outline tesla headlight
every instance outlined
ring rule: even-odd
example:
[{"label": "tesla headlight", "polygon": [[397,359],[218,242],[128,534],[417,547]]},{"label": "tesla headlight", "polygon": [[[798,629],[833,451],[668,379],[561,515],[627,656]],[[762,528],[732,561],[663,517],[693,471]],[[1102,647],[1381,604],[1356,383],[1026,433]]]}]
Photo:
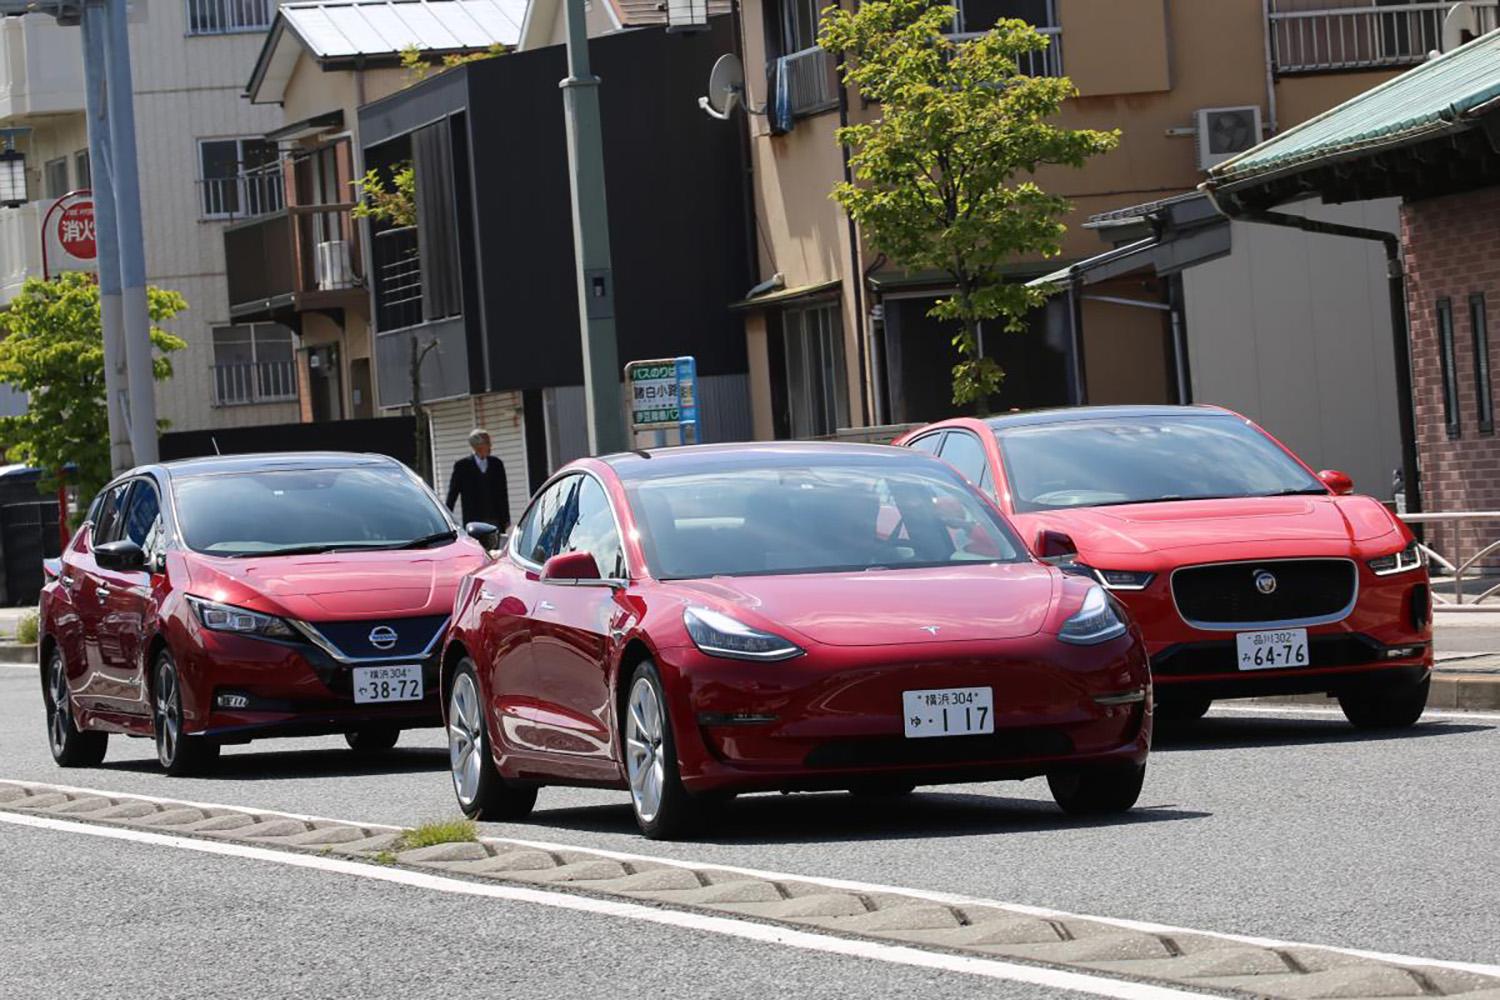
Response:
[{"label": "tesla headlight", "polygon": [[728,615],[708,609],[689,607],[683,611],[684,625],[698,649],[708,655],[748,660],[773,661],[788,659],[803,654],[802,649],[783,637],[751,627]]},{"label": "tesla headlight", "polygon": [[272,638],[295,638],[297,633],[282,619],[235,606],[217,603],[190,596],[187,600],[201,624],[209,630]]},{"label": "tesla headlight", "polygon": [[1096,569],[1095,574],[1100,583],[1110,590],[1131,591],[1145,590],[1156,576],[1151,572],[1120,570]]},{"label": "tesla headlight", "polygon": [[1082,645],[1090,645],[1105,642],[1123,634],[1128,630],[1125,622],[1120,618],[1107,594],[1103,588],[1096,586],[1089,590],[1079,611],[1064,622],[1059,634],[1061,641]]},{"label": "tesla headlight", "polygon": [[1378,576],[1386,576],[1413,570],[1423,565],[1423,558],[1417,543],[1414,541],[1400,551],[1368,561],[1369,568]]}]

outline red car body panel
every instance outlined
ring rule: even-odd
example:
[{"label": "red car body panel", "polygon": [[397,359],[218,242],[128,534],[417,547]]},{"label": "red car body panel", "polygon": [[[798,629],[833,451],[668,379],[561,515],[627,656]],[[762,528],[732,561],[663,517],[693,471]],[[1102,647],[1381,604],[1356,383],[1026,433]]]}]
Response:
[{"label": "red car body panel", "polygon": [[[1043,532],[1061,532],[1074,540],[1080,562],[1097,569],[1149,572],[1155,575],[1145,590],[1113,590],[1142,630],[1152,661],[1154,682],[1162,698],[1179,691],[1224,697],[1290,692],[1336,692],[1358,684],[1420,680],[1433,668],[1429,581],[1425,568],[1379,577],[1367,565],[1369,560],[1401,550],[1415,538],[1408,527],[1373,498],[1357,495],[1253,497],[1115,505],[1029,512],[1016,511],[1003,454],[991,424],[979,418],[954,418],[910,431],[892,442],[902,447],[946,427],[978,435],[995,485],[991,498],[1011,519],[1026,542],[1038,552]],[[1235,627],[1202,628],[1190,623],[1178,609],[1171,586],[1172,574],[1180,568],[1225,563],[1261,563],[1302,558],[1350,559],[1355,564],[1357,591],[1353,606],[1337,620],[1307,626],[1314,652],[1311,666],[1241,672],[1231,656],[1235,633],[1267,627],[1248,623]],[[1278,439],[1245,420],[1313,476],[1317,474]],[[1239,415],[1217,407],[1183,407],[1180,411]],[[1384,652],[1421,646],[1415,655],[1386,658]],[[1085,418],[1092,408],[1070,411]]]},{"label": "red car body panel", "polygon": [[[374,723],[411,727],[440,725],[437,656],[440,629],[450,615],[460,579],[489,559],[480,544],[461,534],[452,543],[410,551],[343,552],[317,555],[227,558],[193,552],[173,538],[160,571],[117,572],[100,567],[92,554],[93,526],[87,523],[76,532],[62,557],[58,577],[48,581],[41,594],[39,651],[44,668],[53,648],[62,650],[76,721],[81,728],[151,735],[150,666],[160,648],[170,650],[181,678],[183,732],[233,743],[264,736],[340,733]],[[278,640],[213,631],[202,626],[187,601],[189,595],[327,629],[331,622],[353,627],[361,623],[400,625],[403,620],[430,623],[428,649],[384,657],[339,656],[308,639]],[[352,665],[383,662],[424,663],[424,698],[418,701],[355,705],[351,687]],[[135,470],[126,479],[151,479],[162,496],[169,496],[171,476],[182,467],[169,465]],[[245,708],[215,706],[215,693],[228,690],[246,696]],[[317,468],[317,458],[282,457],[289,466]],[[222,459],[233,468],[248,468],[253,458]],[[163,503],[163,517],[173,518],[171,503]],[[101,583],[110,589],[107,599],[97,597]]]},{"label": "red car body panel", "polygon": [[[546,783],[626,787],[618,708],[627,676],[643,656],[653,660],[663,679],[683,783],[690,791],[842,788],[863,777],[897,775],[922,783],[1038,775],[1060,767],[1145,761],[1151,738],[1149,673],[1143,643],[1135,630],[1097,646],[1072,646],[1058,641],[1057,630],[1078,609],[1091,585],[1034,561],[922,569],[656,580],[648,572],[638,524],[611,460],[581,459],[552,478],[585,473],[602,483],[614,509],[631,577],[619,586],[573,586],[547,581],[512,548],[464,582],[446,642],[444,684],[463,655],[476,665],[494,762],[503,778]],[[903,737],[902,690],[980,685],[994,686],[997,734],[986,754]],[[682,619],[685,606],[712,607],[794,641],[805,653],[780,662],[749,662],[704,654],[693,642]],[[1115,707],[1093,698],[1143,690],[1144,701]],[[755,447],[739,446],[753,463]],[[922,632],[937,624],[941,639]]]}]

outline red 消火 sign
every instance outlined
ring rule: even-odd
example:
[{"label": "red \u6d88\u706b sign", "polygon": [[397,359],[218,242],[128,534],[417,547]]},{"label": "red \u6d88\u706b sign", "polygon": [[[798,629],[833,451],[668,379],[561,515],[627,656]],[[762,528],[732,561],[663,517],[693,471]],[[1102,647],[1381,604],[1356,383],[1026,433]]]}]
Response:
[{"label": "red \u6d88\u706b sign", "polygon": [[90,199],[69,204],[57,217],[56,227],[58,241],[66,253],[78,260],[94,260],[97,255],[95,232],[94,205]]}]

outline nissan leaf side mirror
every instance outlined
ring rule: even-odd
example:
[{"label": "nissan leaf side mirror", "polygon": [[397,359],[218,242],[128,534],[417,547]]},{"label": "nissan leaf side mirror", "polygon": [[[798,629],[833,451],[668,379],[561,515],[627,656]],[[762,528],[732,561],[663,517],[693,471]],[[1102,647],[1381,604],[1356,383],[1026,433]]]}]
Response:
[{"label": "nissan leaf side mirror", "polygon": [[592,583],[600,581],[601,575],[597,562],[591,553],[584,551],[576,551],[553,555],[544,564],[540,578],[543,582],[565,584]]},{"label": "nissan leaf side mirror", "polygon": [[120,572],[144,571],[146,567],[145,553],[139,545],[128,539],[122,539],[97,546],[93,551],[96,563],[103,568]]},{"label": "nissan leaf side mirror", "polygon": [[465,524],[465,532],[484,547],[488,551],[493,551],[501,547],[502,534],[499,528],[493,524],[481,521],[472,521]]},{"label": "nissan leaf side mirror", "polygon": [[1348,495],[1354,492],[1354,484],[1351,477],[1342,471],[1334,470],[1323,470],[1317,473],[1318,479],[1336,495]]}]

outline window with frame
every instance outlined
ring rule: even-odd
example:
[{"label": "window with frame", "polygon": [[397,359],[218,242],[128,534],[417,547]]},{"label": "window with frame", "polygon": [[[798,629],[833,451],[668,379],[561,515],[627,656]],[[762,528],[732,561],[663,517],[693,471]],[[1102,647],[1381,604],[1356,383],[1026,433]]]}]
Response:
[{"label": "window with frame", "polygon": [[293,342],[291,330],[279,324],[263,323],[216,327],[213,331],[214,360],[213,365],[215,405],[223,406],[296,400],[298,394]]},{"label": "window with frame", "polygon": [[107,488],[95,503],[92,513],[94,524],[91,536],[91,544],[95,546],[115,540],[119,519],[119,513],[130,483],[126,482]]},{"label": "window with frame", "polygon": [[955,431],[949,433],[943,442],[939,456],[951,465],[972,484],[979,486],[988,464],[982,444],[974,435],[966,431]]},{"label": "window with frame", "polygon": [[185,0],[186,6],[187,32],[189,36],[226,34],[242,32],[263,31],[270,27],[277,5],[275,0]]},{"label": "window with frame", "polygon": [[69,192],[68,157],[60,157],[46,162],[43,168],[44,194],[45,198],[60,198]]},{"label": "window with frame", "polygon": [[837,302],[803,308],[785,310],[782,317],[791,436],[801,438],[830,435],[849,422],[848,391],[844,352],[844,333]]},{"label": "window with frame", "polygon": [[92,184],[90,154],[88,148],[74,152],[74,171],[77,189],[90,189]]},{"label": "window with frame", "polygon": [[130,540],[145,550],[154,535],[158,533],[161,510],[159,496],[153,484],[147,480],[140,479],[135,481],[121,517],[121,538]]},{"label": "window with frame", "polygon": [[1491,369],[1487,324],[1487,311],[1483,293],[1474,293],[1469,297],[1470,315],[1474,354],[1476,399],[1478,411],[1478,425],[1481,433],[1493,433],[1493,403]]},{"label": "window with frame", "polygon": [[960,38],[972,36],[990,30],[1002,19],[1019,19],[1027,22],[1049,38],[1048,48],[1021,56],[1019,70],[1030,76],[1059,76],[1062,72],[1058,39],[1060,32],[1055,0],[955,0],[956,11],[953,32]]},{"label": "window with frame", "polygon": [[1436,305],[1436,317],[1441,375],[1444,422],[1449,438],[1458,438],[1461,433],[1461,422],[1459,405],[1454,336],[1451,301],[1447,298],[1441,298]]},{"label": "window with frame", "polygon": [[568,476],[555,482],[540,493],[525,513],[516,531],[516,553],[521,559],[539,566],[545,563],[556,540],[559,528],[558,522],[561,512],[567,507],[567,497],[577,489],[577,476]]},{"label": "window with frame", "polygon": [[593,556],[603,579],[624,579],[628,576],[621,543],[608,497],[600,483],[590,476],[580,474],[576,487],[566,493],[550,533],[554,541],[548,548],[547,557],[565,553],[584,551]]},{"label": "window with frame", "polygon": [[284,202],[277,144],[260,137],[199,139],[199,176],[202,216],[210,220],[253,216],[281,210]]}]

